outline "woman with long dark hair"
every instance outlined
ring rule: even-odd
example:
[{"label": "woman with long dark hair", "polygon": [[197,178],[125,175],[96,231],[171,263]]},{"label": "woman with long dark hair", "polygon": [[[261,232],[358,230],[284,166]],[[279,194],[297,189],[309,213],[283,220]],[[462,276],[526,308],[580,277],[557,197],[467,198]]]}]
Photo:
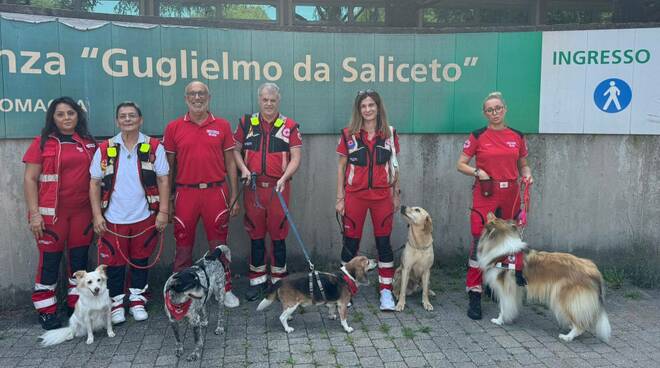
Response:
[{"label": "woman with long dark hair", "polygon": [[30,229],[36,240],[39,256],[32,301],[39,314],[39,321],[44,329],[53,329],[62,326],[56,316],[57,305],[56,288],[61,260],[65,248],[68,252],[67,263],[68,286],[67,301],[69,313],[73,312],[77,298],[73,273],[87,268],[88,249],[93,235],[91,224],[92,215],[89,199],[89,166],[96,147],[93,136],[88,131],[86,114],[82,107],[69,97],[61,97],[52,101],[47,110],[45,124],[40,135],[34,139],[23,158],[25,164],[24,189]]},{"label": "woman with long dark hair", "polygon": [[365,218],[368,210],[370,212],[379,259],[378,266],[381,310],[393,311],[395,307],[392,291],[392,279],[394,274],[392,246],[390,242],[393,214],[400,204],[396,155],[399,150],[398,137],[395,130],[389,125],[383,101],[377,92],[371,89],[358,92],[354,102],[352,116],[348,126],[341,131],[341,136],[336,151],[339,155],[339,162],[337,174],[337,196],[335,209],[343,217],[343,247],[341,257],[343,263],[350,261],[353,257],[357,256]]}]

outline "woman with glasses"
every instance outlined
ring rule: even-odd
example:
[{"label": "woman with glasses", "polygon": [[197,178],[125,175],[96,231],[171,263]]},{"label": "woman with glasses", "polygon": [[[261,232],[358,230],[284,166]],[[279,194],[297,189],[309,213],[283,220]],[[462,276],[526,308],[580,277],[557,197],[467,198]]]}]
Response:
[{"label": "woman with glasses", "polygon": [[341,135],[336,151],[339,155],[339,162],[337,174],[337,186],[336,211],[343,219],[343,247],[341,257],[342,263],[346,263],[358,254],[364,221],[368,210],[371,216],[379,259],[378,265],[380,298],[380,309],[391,311],[395,308],[392,292],[392,280],[394,273],[392,248],[390,242],[393,213],[400,206],[398,175],[396,160],[396,154],[399,150],[398,137],[395,130],[389,126],[384,105],[378,93],[372,90],[359,91],[354,101],[352,115],[349,125],[341,131]]},{"label": "woman with glasses", "polygon": [[[527,145],[522,133],[507,126],[505,119],[507,108],[501,93],[493,92],[486,97],[483,104],[483,113],[488,122],[487,126],[473,131],[463,145],[463,150],[457,162],[457,170],[466,175],[475,177],[473,188],[473,202],[470,219],[473,240],[470,248],[466,281],[466,286],[469,296],[468,316],[472,319],[481,319],[482,274],[476,261],[477,245],[488,213],[492,212],[500,218],[509,219],[517,217],[520,209],[520,200],[518,179],[520,175],[532,182],[531,170],[527,163]],[[474,167],[469,165],[472,157],[476,157]]]},{"label": "woman with glasses", "polygon": [[24,187],[30,229],[36,240],[39,256],[32,301],[39,314],[39,321],[42,327],[47,330],[62,327],[56,316],[57,304],[56,289],[62,256],[66,247],[68,253],[67,258],[68,291],[66,299],[71,314],[78,298],[76,290],[76,280],[72,274],[79,270],[86,270],[89,246],[92,239],[91,223],[92,215],[89,199],[89,184],[90,180],[88,169],[96,147],[94,139],[88,131],[86,113],[71,97],[61,97],[52,101],[46,113],[45,126],[29,147],[23,158],[25,164]]}]

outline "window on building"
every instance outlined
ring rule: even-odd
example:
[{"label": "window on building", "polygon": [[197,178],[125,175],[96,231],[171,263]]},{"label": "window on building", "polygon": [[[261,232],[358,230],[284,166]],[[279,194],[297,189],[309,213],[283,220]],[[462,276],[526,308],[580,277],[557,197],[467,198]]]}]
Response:
[{"label": "window on building", "polygon": [[304,23],[308,22],[337,24],[338,23],[346,23],[348,20],[348,6],[325,6],[303,5],[295,5],[295,21]]},{"label": "window on building", "polygon": [[353,18],[354,22],[359,23],[364,23],[381,24],[385,22],[385,8],[355,6],[353,9]]}]

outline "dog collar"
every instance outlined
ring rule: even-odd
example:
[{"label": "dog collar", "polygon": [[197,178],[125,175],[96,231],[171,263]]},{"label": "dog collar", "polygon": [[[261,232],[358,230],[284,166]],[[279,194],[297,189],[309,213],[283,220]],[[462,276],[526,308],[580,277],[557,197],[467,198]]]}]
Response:
[{"label": "dog collar", "polygon": [[188,300],[182,303],[178,304],[173,303],[169,292],[166,292],[165,301],[165,305],[171,316],[177,321],[181,320],[187,313],[192,303],[192,299],[188,299]]},{"label": "dog collar", "polygon": [[511,270],[522,271],[524,262],[523,264],[524,258],[522,251],[511,255],[505,255],[496,263],[495,267],[498,268]]},{"label": "dog collar", "polygon": [[347,284],[351,293],[351,295],[355,295],[356,294],[358,290],[358,286],[355,280],[345,268],[343,265],[340,270],[341,270],[343,274],[342,278]]}]

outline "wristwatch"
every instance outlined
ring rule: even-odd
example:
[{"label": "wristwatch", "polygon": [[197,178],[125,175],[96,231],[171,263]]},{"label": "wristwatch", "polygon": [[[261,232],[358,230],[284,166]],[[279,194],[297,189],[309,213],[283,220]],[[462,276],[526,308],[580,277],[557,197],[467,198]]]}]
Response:
[{"label": "wristwatch", "polygon": [[479,177],[480,169],[478,168],[477,167],[474,171],[474,175],[475,177]]}]

